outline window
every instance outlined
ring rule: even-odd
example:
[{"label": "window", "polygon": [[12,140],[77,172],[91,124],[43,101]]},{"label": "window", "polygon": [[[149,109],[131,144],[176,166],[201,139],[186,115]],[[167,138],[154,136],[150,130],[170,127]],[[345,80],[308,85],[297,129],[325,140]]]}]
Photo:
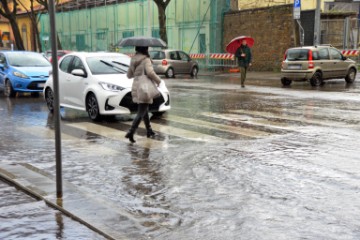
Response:
[{"label": "window", "polygon": [[159,38],[160,38],[160,30],[158,29],[152,29],[152,37]]},{"label": "window", "polygon": [[289,49],[287,53],[287,60],[292,61],[299,61],[308,60],[308,54],[309,50],[307,49]]},{"label": "window", "polygon": [[122,33],[122,37],[124,38],[133,37],[134,35],[134,31],[125,31]]},{"label": "window", "polygon": [[342,55],[338,50],[334,49],[330,49],[330,54],[332,59],[335,60],[342,60]]},{"label": "window", "polygon": [[319,50],[319,59],[324,60],[329,60],[329,52],[327,48],[323,48]]},{"label": "window", "polygon": [[151,51],[149,52],[151,59],[159,60],[162,59],[165,59],[165,53],[162,51]]},{"label": "window", "polygon": [[80,58],[76,57],[74,57],[74,59],[70,67],[69,71],[71,74],[71,70],[72,71],[75,69],[83,69],[85,71],[84,65],[83,64]]},{"label": "window", "polygon": [[60,65],[60,69],[64,72],[68,72],[69,66],[70,63],[73,57],[72,56],[68,56],[66,57],[62,60],[62,61]]},{"label": "window", "polygon": [[3,64],[5,67],[7,64],[6,59],[4,55],[2,54],[0,54],[0,64]]},{"label": "window", "polygon": [[172,60],[179,60],[179,58],[177,52],[170,52],[169,54],[169,58]]},{"label": "window", "polygon": [[189,61],[190,59],[188,55],[186,53],[182,52],[178,52],[179,55],[181,60],[184,61]]},{"label": "window", "polygon": [[313,60],[319,60],[320,58],[319,57],[319,53],[316,51],[314,51],[312,52],[313,56]]}]

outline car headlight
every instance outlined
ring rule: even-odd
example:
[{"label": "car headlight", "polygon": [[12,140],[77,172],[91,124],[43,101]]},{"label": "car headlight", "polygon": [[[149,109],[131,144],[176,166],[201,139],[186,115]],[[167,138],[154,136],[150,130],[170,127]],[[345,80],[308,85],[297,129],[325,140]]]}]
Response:
[{"label": "car headlight", "polygon": [[20,72],[14,71],[13,74],[14,76],[22,78],[30,78],[28,76]]},{"label": "car headlight", "polygon": [[121,87],[117,85],[112,84],[103,82],[98,83],[100,84],[100,85],[104,90],[113,91],[115,92],[124,90],[126,88]]}]

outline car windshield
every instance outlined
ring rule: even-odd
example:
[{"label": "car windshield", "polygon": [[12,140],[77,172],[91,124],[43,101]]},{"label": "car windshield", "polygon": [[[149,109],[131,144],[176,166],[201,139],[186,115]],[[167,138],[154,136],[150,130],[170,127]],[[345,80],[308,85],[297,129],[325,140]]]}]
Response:
[{"label": "car windshield", "polygon": [[299,61],[308,60],[308,54],[309,50],[307,49],[289,49],[287,53],[287,60],[292,61]]},{"label": "car windshield", "polygon": [[90,57],[86,58],[86,61],[90,69],[90,70],[93,75],[110,74],[126,74],[128,70],[130,62],[130,58],[126,57],[118,56],[100,56],[96,57]]},{"label": "car windshield", "polygon": [[7,57],[10,65],[18,67],[47,67],[51,66],[50,62],[42,55],[37,53],[25,52],[10,52],[12,53],[7,53]]},{"label": "car windshield", "polygon": [[152,59],[156,60],[165,59],[165,53],[162,51],[150,51],[149,54],[151,58]]}]

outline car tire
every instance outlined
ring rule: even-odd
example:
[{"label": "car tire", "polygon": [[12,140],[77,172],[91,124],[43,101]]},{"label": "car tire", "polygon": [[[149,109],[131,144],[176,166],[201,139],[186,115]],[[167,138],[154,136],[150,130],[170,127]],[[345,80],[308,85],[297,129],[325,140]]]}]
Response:
[{"label": "car tire", "polygon": [[15,97],[16,93],[13,88],[11,83],[10,80],[7,79],[5,83],[4,94],[6,97],[10,97],[11,98]]},{"label": "car tire", "polygon": [[315,72],[311,79],[310,80],[310,84],[315,87],[320,86],[323,84],[322,76],[321,72]]},{"label": "car tire", "polygon": [[101,115],[100,115],[98,102],[95,95],[93,93],[89,93],[86,99],[86,110],[90,119],[94,121],[100,121],[101,119]]},{"label": "car tire", "polygon": [[350,68],[345,78],[346,83],[353,83],[355,81],[356,75],[356,70],[354,68]]},{"label": "car tire", "polygon": [[54,96],[53,92],[51,88],[46,88],[45,93],[45,99],[49,112],[53,113],[54,111]]},{"label": "car tire", "polygon": [[175,74],[173,68],[168,68],[168,69],[165,74],[166,77],[169,78],[175,78]]},{"label": "car tire", "polygon": [[198,67],[194,66],[191,71],[190,75],[192,76],[190,77],[197,77],[198,73]]},{"label": "car tire", "polygon": [[292,82],[293,81],[287,78],[281,78],[281,82],[283,86],[287,86],[291,85]]}]

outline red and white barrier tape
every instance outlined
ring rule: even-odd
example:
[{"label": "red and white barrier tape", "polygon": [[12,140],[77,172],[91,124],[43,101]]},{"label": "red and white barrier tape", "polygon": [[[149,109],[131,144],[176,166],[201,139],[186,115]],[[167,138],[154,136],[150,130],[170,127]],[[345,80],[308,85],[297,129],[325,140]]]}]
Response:
[{"label": "red and white barrier tape", "polygon": [[342,54],[345,56],[358,56],[359,54],[359,50],[342,50]]}]

